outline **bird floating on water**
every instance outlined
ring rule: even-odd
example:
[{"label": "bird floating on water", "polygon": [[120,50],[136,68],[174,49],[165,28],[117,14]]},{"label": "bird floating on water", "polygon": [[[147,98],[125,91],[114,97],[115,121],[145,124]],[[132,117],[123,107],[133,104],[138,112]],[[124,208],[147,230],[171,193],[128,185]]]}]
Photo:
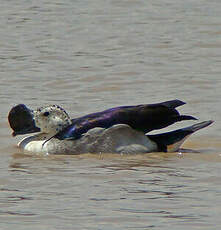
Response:
[{"label": "bird floating on water", "polygon": [[18,143],[18,146],[26,151],[34,153],[59,154],[102,153],[137,153],[160,152],[174,152],[178,151],[180,147],[187,137],[196,131],[210,125],[213,121],[210,120],[198,123],[188,127],[164,133],[152,135],[148,134],[149,131],[161,129],[180,121],[189,120],[197,120],[195,117],[187,115],[180,115],[176,108],[186,103],[179,100],[173,100],[154,104],[146,104],[131,106],[122,106],[109,109],[99,112],[86,115],[75,119],[71,119],[65,110],[57,105],[52,105],[38,108],[37,110],[31,110],[23,104],[19,104],[11,109],[8,116],[10,126],[13,130],[12,136],[34,133],[37,132],[39,133],[26,137]]}]

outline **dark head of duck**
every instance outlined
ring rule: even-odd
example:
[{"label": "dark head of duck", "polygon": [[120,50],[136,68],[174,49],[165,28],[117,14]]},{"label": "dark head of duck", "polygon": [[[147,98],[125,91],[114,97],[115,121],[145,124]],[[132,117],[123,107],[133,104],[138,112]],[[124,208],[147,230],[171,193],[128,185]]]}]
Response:
[{"label": "dark head of duck", "polygon": [[35,124],[33,111],[29,109],[23,104],[19,104],[11,109],[8,115],[8,119],[10,126],[13,130],[12,136],[13,134],[13,136],[25,134],[36,132],[39,132],[40,130]]}]

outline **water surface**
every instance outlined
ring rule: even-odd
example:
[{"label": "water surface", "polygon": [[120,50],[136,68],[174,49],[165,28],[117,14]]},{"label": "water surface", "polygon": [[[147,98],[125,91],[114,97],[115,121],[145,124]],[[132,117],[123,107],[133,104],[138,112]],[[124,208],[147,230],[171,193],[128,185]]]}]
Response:
[{"label": "water surface", "polygon": [[[221,127],[220,123],[221,71],[220,63],[221,57],[221,4],[220,0],[208,1],[179,0],[153,1],[110,0],[80,1],[73,0],[59,1],[11,1],[2,1],[0,12],[0,96],[1,100],[0,119],[0,151],[1,155],[0,170],[0,229],[7,229],[79,229],[164,229],[219,229],[221,210],[219,206],[221,195],[220,173],[221,161]],[[59,104],[67,110],[72,117],[98,111],[115,106],[158,102],[177,98],[186,101],[187,105],[180,108],[180,112],[198,117],[200,121],[211,119],[216,120],[212,126],[195,134],[185,143],[184,147],[196,150],[191,153],[177,153],[169,154],[155,153],[147,155],[121,156],[112,154],[68,156],[41,156],[25,155],[15,146],[20,137],[12,138],[7,122],[7,115],[12,106],[23,103],[33,108],[47,104]],[[191,124],[191,122],[184,122],[171,126],[169,130]]]}]

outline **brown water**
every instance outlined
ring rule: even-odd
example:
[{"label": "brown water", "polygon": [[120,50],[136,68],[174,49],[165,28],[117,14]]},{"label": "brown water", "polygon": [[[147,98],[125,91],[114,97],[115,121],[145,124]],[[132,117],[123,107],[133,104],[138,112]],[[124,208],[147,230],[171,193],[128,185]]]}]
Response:
[{"label": "brown water", "polygon": [[[0,18],[0,96],[1,100],[0,119],[0,151],[1,155],[0,170],[0,228],[5,230],[66,229],[158,229],[162,230],[179,229],[220,229],[221,222],[220,218],[221,182],[220,172],[221,164],[221,126],[220,122],[221,72],[221,1],[167,0],[138,1],[134,0],[80,1],[16,1],[1,1]],[[11,107],[19,103],[23,103],[33,108],[46,104],[56,103],[65,108],[73,117],[119,105],[127,105],[158,102],[176,98],[186,101],[187,105],[180,108],[181,112],[199,117],[200,121],[211,119],[217,121],[210,127],[200,131],[189,139],[185,144],[185,148],[200,150],[200,153],[165,154],[159,153],[130,156],[120,156],[112,154],[68,156],[28,156],[21,153],[15,146],[19,139],[11,137],[7,122],[7,114]],[[175,128],[191,124],[184,122],[170,127]]]}]

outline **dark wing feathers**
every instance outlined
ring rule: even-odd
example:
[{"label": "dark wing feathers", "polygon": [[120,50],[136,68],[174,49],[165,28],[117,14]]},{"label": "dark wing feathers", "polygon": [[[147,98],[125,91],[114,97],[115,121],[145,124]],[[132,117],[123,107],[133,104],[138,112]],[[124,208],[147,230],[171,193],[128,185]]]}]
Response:
[{"label": "dark wing feathers", "polygon": [[196,118],[191,116],[181,115],[179,113],[175,108],[184,104],[184,102],[177,100],[171,100],[173,101],[161,102],[163,103],[145,105],[129,106],[124,106],[113,108],[100,112],[91,114],[78,118],[72,120],[73,124],[68,127],[54,136],[60,139],[76,139],[81,137],[81,135],[85,133],[89,130],[96,127],[108,128],[116,124],[126,124],[137,130],[141,131],[145,133],[156,129],[160,129],[168,126],[178,121],[185,120],[191,120]]},{"label": "dark wing feathers", "polygon": [[177,100],[172,100],[156,104],[154,105],[162,105],[172,109],[172,108],[175,109],[175,108],[183,105],[186,104],[186,103],[180,100],[179,100],[175,99]]}]

